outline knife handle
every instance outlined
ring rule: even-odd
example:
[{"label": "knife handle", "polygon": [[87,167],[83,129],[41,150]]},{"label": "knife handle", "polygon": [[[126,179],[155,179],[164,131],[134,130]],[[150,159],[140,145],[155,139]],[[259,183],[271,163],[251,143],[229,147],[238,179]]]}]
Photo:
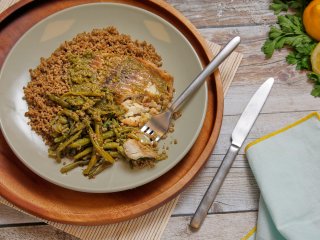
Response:
[{"label": "knife handle", "polygon": [[200,228],[210,208],[213,203],[216,196],[220,188],[223,183],[225,178],[231,167],[234,160],[237,155],[240,148],[238,146],[232,145],[231,145],[220,166],[209,186],[196,211],[191,220],[190,225],[192,227],[196,229]]}]

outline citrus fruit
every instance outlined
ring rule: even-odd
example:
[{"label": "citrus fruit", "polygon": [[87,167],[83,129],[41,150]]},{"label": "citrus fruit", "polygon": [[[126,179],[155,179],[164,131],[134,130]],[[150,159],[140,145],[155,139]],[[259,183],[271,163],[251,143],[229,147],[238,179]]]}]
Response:
[{"label": "citrus fruit", "polygon": [[320,74],[320,43],[318,43],[313,51],[311,55],[311,58],[312,70],[316,73]]},{"label": "citrus fruit", "polygon": [[303,22],[305,29],[309,36],[310,36],[315,39],[315,40],[320,41],[320,0],[312,0],[305,9],[303,15]]}]

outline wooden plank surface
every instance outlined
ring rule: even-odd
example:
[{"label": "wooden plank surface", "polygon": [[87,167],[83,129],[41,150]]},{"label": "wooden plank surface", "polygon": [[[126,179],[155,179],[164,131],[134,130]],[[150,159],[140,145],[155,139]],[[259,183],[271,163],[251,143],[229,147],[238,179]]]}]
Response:
[{"label": "wooden plank surface", "polygon": [[188,225],[190,221],[190,216],[182,216],[171,218],[168,224],[165,232],[162,237],[163,240],[171,239],[206,240],[214,240],[218,239],[229,240],[241,239],[243,237],[251,230],[257,216],[257,212],[241,212],[243,213],[224,214],[220,214],[208,215],[199,231],[192,231]]},{"label": "wooden plank surface", "polygon": [[[197,232],[192,232],[188,226],[190,218],[227,150],[230,140],[230,135],[243,109],[252,95],[261,83],[268,77],[272,75],[276,78],[276,82],[268,100],[247,139],[246,143],[277,129],[307,114],[311,111],[320,111],[319,99],[310,96],[312,85],[306,78],[305,73],[296,71],[293,66],[288,66],[285,61],[286,51],[277,52],[272,59],[267,60],[261,52],[261,47],[266,38],[269,24],[275,23],[276,19],[272,12],[268,8],[270,1],[264,0],[214,0],[167,0],[193,22],[206,39],[224,45],[232,36],[240,35],[243,41],[237,50],[244,54],[244,58],[226,97],[223,124],[218,142],[213,153],[205,167],[194,181],[182,194],[172,217],[166,229],[162,239],[241,239],[256,222],[259,193],[256,183],[246,160],[243,149],[242,148],[202,228]],[[43,225],[33,218],[1,205],[0,210],[0,239],[27,239],[74,239],[68,235],[55,230],[47,225]],[[26,223],[32,225],[26,227]]]},{"label": "wooden plank surface", "polygon": [[[297,72],[293,66],[288,66],[285,61],[286,51],[276,52],[272,59],[266,59],[261,52],[261,48],[267,36],[269,25],[276,23],[276,18],[268,8],[270,1],[243,1],[239,0],[221,1],[188,1],[185,5],[180,1],[171,1],[177,9],[181,11],[194,23],[205,38],[222,45],[235,35],[240,35],[242,42],[238,49],[245,56],[225,99],[224,119],[219,139],[214,151],[205,168],[194,182],[182,195],[171,220],[164,234],[163,239],[239,239],[244,236],[243,230],[253,225],[257,216],[255,211],[258,206],[259,191],[248,165],[242,148],[213,206],[210,210],[211,212],[200,231],[196,233],[191,232],[188,226],[190,215],[180,214],[195,209],[211,179],[212,175],[215,171],[214,168],[218,167],[230,143],[230,135],[241,113],[252,95],[263,81],[272,75],[276,81],[269,98],[262,111],[246,142],[247,143],[265,134],[280,128],[313,111],[319,111],[319,99],[310,96],[312,85],[307,79],[304,72]],[[217,212],[224,212],[218,215]]]},{"label": "wooden plank surface", "polygon": [[2,228],[0,231],[0,239],[3,240],[11,240],[15,239],[32,240],[38,239],[53,240],[75,240],[79,238],[77,238],[65,233],[50,226],[46,225],[31,225],[17,226],[15,225],[11,227]]},{"label": "wooden plank surface", "polygon": [[268,11],[269,1],[263,0],[214,0],[216,1],[208,0],[169,0],[167,1],[189,18],[194,25],[198,28],[211,28],[215,27],[220,28],[224,28],[229,26],[258,25],[268,24],[276,21],[271,11]]}]

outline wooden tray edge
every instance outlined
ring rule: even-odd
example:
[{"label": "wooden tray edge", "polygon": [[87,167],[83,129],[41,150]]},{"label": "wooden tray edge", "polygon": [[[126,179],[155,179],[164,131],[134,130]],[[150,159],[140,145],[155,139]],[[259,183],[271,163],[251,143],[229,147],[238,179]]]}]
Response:
[{"label": "wooden tray edge", "polygon": [[14,4],[2,12],[0,14],[0,23],[4,21],[4,20],[15,12],[19,9],[23,7],[29,3],[33,2],[35,0],[20,0],[20,1]]},{"label": "wooden tray edge", "polygon": [[[219,70],[214,72],[214,78],[210,78],[208,81],[208,89],[215,89],[214,95],[217,110],[216,115],[217,117],[205,149],[199,157],[197,163],[188,174],[188,181],[180,181],[166,192],[151,200],[145,204],[147,207],[142,211],[134,213],[130,218],[134,218],[144,214],[157,208],[174,198],[189,185],[192,180],[204,165],[209,157],[214,147],[221,128],[223,112],[223,94],[221,78]],[[120,218],[116,220],[107,221],[106,219],[98,220],[89,222],[85,222],[81,219],[76,218],[71,221],[69,220],[58,219],[53,216],[44,215],[35,208],[29,208],[25,206],[24,202],[14,198],[14,196],[9,196],[7,195],[3,197],[10,202],[14,203],[18,207],[39,217],[47,220],[65,223],[81,225],[91,225],[120,222],[129,219],[127,218]],[[202,64],[206,65],[212,57],[212,53],[207,44],[194,26],[179,12],[170,5],[161,1],[155,0],[151,0],[149,1],[157,5],[161,5],[162,7],[176,16],[181,22],[185,22],[187,27],[195,38],[198,43],[201,47],[202,55],[201,59],[205,57],[207,61]],[[23,0],[18,4],[12,5],[12,9],[8,9],[7,16],[4,16],[4,19],[9,16],[17,10],[29,3],[34,1],[32,0]],[[214,88],[213,84],[215,84],[215,88]]]}]

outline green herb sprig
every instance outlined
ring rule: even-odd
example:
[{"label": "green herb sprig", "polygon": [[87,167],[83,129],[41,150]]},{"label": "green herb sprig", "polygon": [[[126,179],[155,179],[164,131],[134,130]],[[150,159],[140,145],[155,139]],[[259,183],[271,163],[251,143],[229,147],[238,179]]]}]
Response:
[{"label": "green herb sprig", "polygon": [[308,4],[311,0],[293,0],[289,1],[277,0],[273,0],[273,1],[270,6],[270,9],[274,10],[275,14],[278,14],[283,11],[288,11],[289,9],[293,9],[295,10],[297,14],[301,15],[303,12],[303,11]]},{"label": "green herb sprig", "polygon": [[308,78],[314,83],[314,87],[312,91],[311,90],[311,95],[314,96],[318,96],[316,97],[320,96],[320,74],[319,74],[312,72],[307,74]]},{"label": "green herb sprig", "polygon": [[316,42],[306,34],[302,22],[301,17],[294,15],[282,15],[278,17],[278,21],[279,27],[271,26],[269,33],[269,37],[263,45],[262,50],[268,59],[273,56],[274,51],[280,49],[284,47],[289,47],[293,50],[287,57],[286,59],[289,64],[296,64],[298,70],[304,69],[311,70],[310,55],[316,44]]},{"label": "green herb sprig", "polygon": [[[302,17],[303,11],[310,1],[311,0],[293,0],[289,1],[281,0],[273,0],[269,8],[273,10],[277,16],[277,26],[271,26],[268,34],[268,38],[265,42],[261,49],[267,58],[271,58],[275,51],[283,48],[287,48],[291,50],[286,59],[287,63],[295,65],[297,70],[306,70],[311,71],[312,68],[310,58],[311,54],[317,43],[317,42],[310,37],[306,32],[303,25]],[[312,72],[307,77],[315,83],[314,88],[310,94],[314,96],[320,96],[320,75]],[[279,13],[288,11],[289,9],[293,12],[290,14],[278,15]]]}]

